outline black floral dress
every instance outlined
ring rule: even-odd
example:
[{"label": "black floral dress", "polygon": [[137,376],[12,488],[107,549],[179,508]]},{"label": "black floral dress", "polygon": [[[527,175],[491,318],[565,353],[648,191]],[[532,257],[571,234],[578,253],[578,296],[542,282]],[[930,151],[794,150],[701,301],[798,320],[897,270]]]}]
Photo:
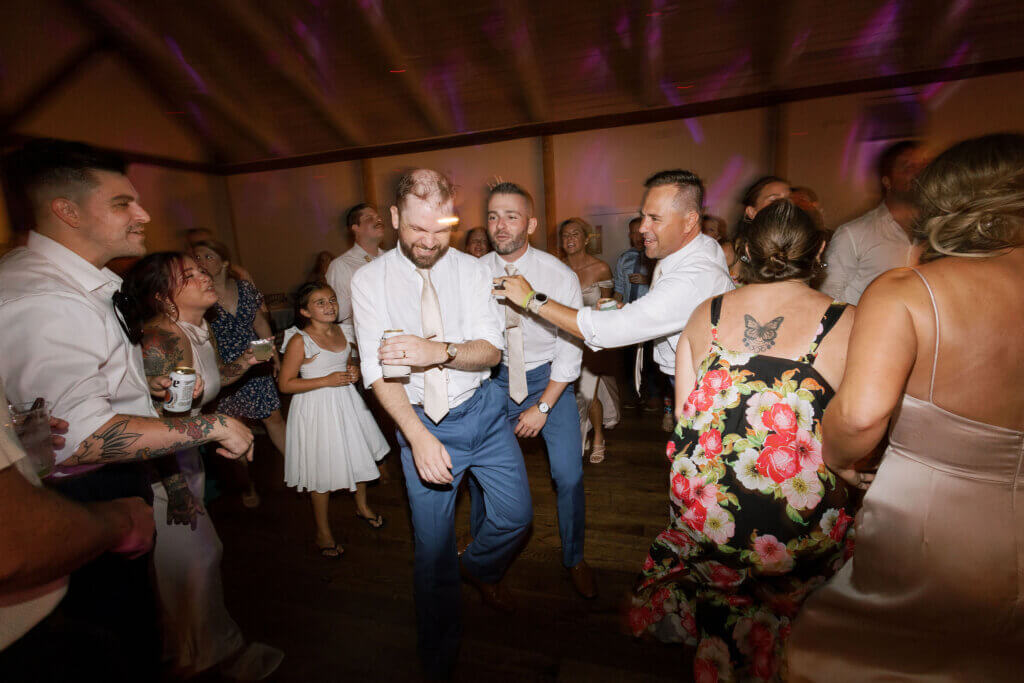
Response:
[{"label": "black floral dress", "polygon": [[[249,346],[250,342],[259,338],[253,326],[256,315],[263,303],[263,296],[252,283],[246,280],[237,280],[238,301],[235,313],[231,314],[218,303],[211,308],[212,318],[209,324],[214,335],[223,362],[228,363],[238,358]],[[281,406],[270,363],[265,363],[251,369],[242,380],[224,389],[221,393],[217,407],[218,411],[238,418],[265,419]]]},{"label": "black floral dress", "polygon": [[808,594],[827,580],[852,552],[851,515],[848,487],[822,463],[820,418],[835,392],[812,366],[819,345],[844,312],[845,304],[834,303],[827,309],[808,352],[797,360],[731,351],[719,344],[717,327],[723,299],[719,295],[711,305],[712,344],[665,453],[670,461],[670,525],[653,542],[632,596],[628,615],[631,632],[697,647],[693,673],[696,681],[778,680],[784,678],[784,642],[790,630],[790,621]]}]

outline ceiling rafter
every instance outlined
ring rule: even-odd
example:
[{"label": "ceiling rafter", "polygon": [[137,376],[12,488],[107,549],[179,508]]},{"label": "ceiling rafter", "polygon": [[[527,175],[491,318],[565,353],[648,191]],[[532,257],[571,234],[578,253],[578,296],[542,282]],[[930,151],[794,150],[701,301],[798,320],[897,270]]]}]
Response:
[{"label": "ceiling rafter", "polygon": [[455,129],[451,116],[444,111],[423,85],[422,80],[416,69],[409,63],[390,24],[384,16],[380,2],[361,3],[363,16],[370,28],[375,45],[384,58],[384,63],[392,67],[406,90],[435,135],[451,134]]},{"label": "ceiling rafter", "polygon": [[16,104],[0,115],[0,132],[8,131],[37,109],[45,100],[75,76],[97,56],[110,47],[110,40],[105,36],[100,36],[90,41],[67,56],[50,74],[43,78]]},{"label": "ceiling rafter", "polygon": [[[120,4],[111,0],[86,0],[82,3],[66,0],[68,5],[84,13],[91,24],[106,28],[109,33],[129,56],[129,62],[137,60],[148,65],[149,69],[144,69],[148,80],[177,84],[170,90],[183,90],[182,66],[163,47],[165,42],[158,33]],[[259,146],[264,153],[271,156],[290,153],[291,146],[272,129],[211,85],[207,84],[204,92],[194,94],[236,128],[241,133]]]},{"label": "ceiling rafter", "polygon": [[537,61],[532,25],[523,5],[523,0],[505,0],[503,7],[505,26],[509,29],[506,33],[506,46],[511,52],[513,69],[522,90],[526,111],[530,121],[542,121],[547,119],[549,110]]},{"label": "ceiling rafter", "polygon": [[344,115],[346,108],[325,94],[323,87],[309,75],[307,67],[297,58],[285,39],[270,21],[260,15],[255,6],[246,0],[221,0],[220,4],[249,36],[259,51],[276,55],[278,62],[274,67],[280,76],[286,80],[325,121],[335,133],[351,145],[356,146],[367,144],[367,133],[350,117]]}]

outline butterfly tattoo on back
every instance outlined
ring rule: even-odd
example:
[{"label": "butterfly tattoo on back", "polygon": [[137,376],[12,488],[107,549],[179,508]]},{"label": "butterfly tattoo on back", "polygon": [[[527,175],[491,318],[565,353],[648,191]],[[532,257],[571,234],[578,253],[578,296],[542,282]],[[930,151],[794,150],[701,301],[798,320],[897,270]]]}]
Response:
[{"label": "butterfly tattoo on back", "polygon": [[743,341],[744,346],[749,350],[756,353],[764,352],[774,347],[779,329],[784,319],[781,315],[763,325],[759,324],[757,320],[749,314],[744,314],[745,327]]}]

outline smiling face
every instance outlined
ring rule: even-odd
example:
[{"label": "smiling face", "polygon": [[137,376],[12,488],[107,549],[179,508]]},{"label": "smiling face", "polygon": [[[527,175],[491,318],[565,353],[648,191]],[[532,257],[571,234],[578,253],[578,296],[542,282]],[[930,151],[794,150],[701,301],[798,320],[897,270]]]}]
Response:
[{"label": "smiling face", "polygon": [[391,206],[393,223],[398,227],[399,246],[403,254],[419,268],[430,269],[448,250],[454,225],[454,208],[453,201],[449,199],[438,203],[434,201],[421,199],[413,194],[405,198],[401,212],[397,206]]},{"label": "smiling face", "polygon": [[208,273],[197,265],[196,261],[191,257],[186,255],[181,260],[181,272],[176,276],[180,279],[175,283],[172,296],[172,301],[179,311],[188,310],[196,310],[205,311],[216,303],[218,299],[212,280]]},{"label": "smiling face", "polygon": [[537,220],[531,214],[529,204],[526,198],[518,194],[493,194],[488,201],[487,214],[487,232],[498,254],[518,257],[527,249],[529,237],[537,229]]},{"label": "smiling face", "polygon": [[96,186],[84,191],[76,199],[59,199],[54,202],[68,202],[74,213],[74,225],[80,236],[88,242],[91,251],[97,254],[98,258],[108,260],[123,257],[139,257],[145,254],[145,232],[144,225],[150,221],[150,216],[139,204],[137,192],[126,176],[119,173],[94,169],[90,172],[97,182]]},{"label": "smiling face", "polygon": [[478,258],[490,252],[490,245],[487,234],[484,228],[475,228],[467,235],[466,242],[466,252],[474,257]]},{"label": "smiling face", "polygon": [[645,194],[641,211],[642,220],[640,230],[643,236],[645,253],[649,258],[660,259],[673,253],[692,240],[700,230],[701,216],[692,199],[687,196],[681,196],[677,186],[669,184],[650,187]]},{"label": "smiling face", "polygon": [[563,226],[561,233],[561,242],[563,251],[568,255],[574,255],[583,251],[589,241],[589,236],[583,227],[577,223],[573,222]]},{"label": "smiling face", "polygon": [[334,323],[338,311],[337,298],[332,288],[328,287],[324,287],[314,290],[309,296],[308,301],[305,307],[300,308],[301,313],[313,321],[324,323]]}]

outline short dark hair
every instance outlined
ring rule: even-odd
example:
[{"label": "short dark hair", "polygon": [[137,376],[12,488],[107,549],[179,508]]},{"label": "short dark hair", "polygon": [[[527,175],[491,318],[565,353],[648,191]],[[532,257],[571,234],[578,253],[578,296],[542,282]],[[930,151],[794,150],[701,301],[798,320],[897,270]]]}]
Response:
[{"label": "short dark hair", "polygon": [[633,225],[637,223],[642,223],[642,217],[640,216],[636,216],[629,220],[628,225],[627,223],[628,228],[632,228]]},{"label": "short dark hair", "polygon": [[41,208],[44,197],[40,195],[47,189],[61,191],[81,191],[93,188],[99,183],[92,171],[101,170],[125,175],[128,166],[122,156],[82,143],[48,138],[33,140],[6,156],[4,170],[11,183],[11,188],[17,200],[24,202],[24,207],[34,212]]},{"label": "short dark hair", "polygon": [[512,182],[505,181],[497,184],[490,188],[487,197],[487,204],[494,195],[503,194],[513,194],[518,195],[526,199],[531,215],[534,210],[534,202],[532,196],[523,188],[517,184]]},{"label": "short dark hair", "polygon": [[890,177],[895,163],[899,156],[908,151],[918,149],[921,145],[919,141],[914,139],[910,139],[894,143],[884,149],[879,156],[877,163],[878,178]]},{"label": "short dark hair", "polygon": [[669,185],[674,185],[677,190],[677,202],[684,194],[689,196],[695,204],[695,210],[700,214],[703,210],[703,205],[705,188],[702,181],[697,175],[687,170],[674,169],[659,172],[649,177],[644,183],[645,188],[650,189],[654,187]]},{"label": "short dark hair", "polygon": [[362,212],[366,209],[372,209],[376,207],[366,202],[360,202],[349,209],[346,214],[345,221],[345,226],[350,228],[354,225],[357,225],[361,219]]},{"label": "short dark hair", "polygon": [[825,233],[818,229],[811,217],[790,200],[780,199],[761,210],[747,226],[742,246],[747,260],[741,260],[740,279],[747,284],[775,282],[790,279],[810,280],[814,276],[819,253],[826,240]]},{"label": "short dark hair", "polygon": [[454,199],[455,191],[454,185],[443,173],[430,169],[413,169],[400,177],[396,186],[395,204],[400,210],[405,200],[411,195],[425,201],[436,198],[438,204]]}]

